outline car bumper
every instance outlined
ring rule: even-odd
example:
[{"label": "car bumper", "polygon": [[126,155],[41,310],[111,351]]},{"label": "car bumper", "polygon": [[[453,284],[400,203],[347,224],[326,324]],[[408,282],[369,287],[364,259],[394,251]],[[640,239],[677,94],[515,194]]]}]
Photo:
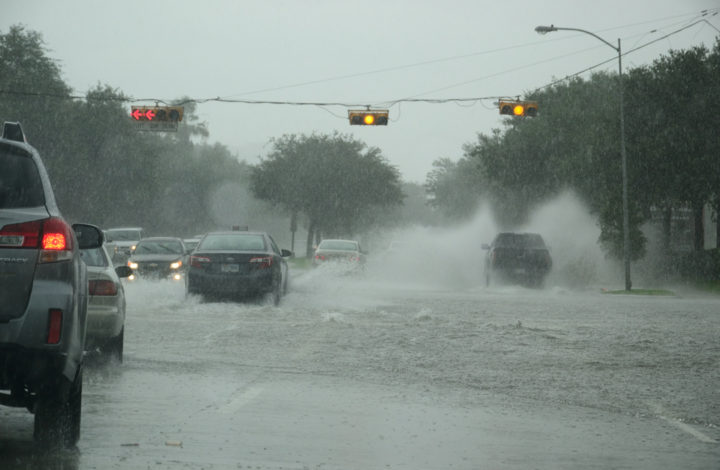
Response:
[{"label": "car bumper", "polygon": [[275,286],[273,280],[272,272],[236,275],[232,275],[208,273],[196,273],[191,271],[188,275],[187,284],[188,292],[192,294],[245,295],[257,295],[272,292]]},{"label": "car bumper", "polygon": [[91,302],[88,307],[88,315],[86,339],[86,349],[90,348],[117,336],[122,330],[124,323],[124,314],[117,305],[95,305]]},{"label": "car bumper", "polygon": [[31,392],[36,393],[45,385],[51,385],[62,376],[61,372],[66,368],[68,357],[65,353],[2,345],[0,349],[0,390],[11,390],[17,387],[28,386]]}]

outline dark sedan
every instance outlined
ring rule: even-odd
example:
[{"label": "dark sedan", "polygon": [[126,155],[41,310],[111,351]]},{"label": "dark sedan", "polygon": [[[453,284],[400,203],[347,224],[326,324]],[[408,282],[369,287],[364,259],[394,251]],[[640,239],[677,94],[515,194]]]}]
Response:
[{"label": "dark sedan", "polygon": [[268,296],[276,306],[282,295],[287,291],[288,279],[288,266],[285,258],[293,254],[287,250],[280,250],[272,238],[265,232],[244,232],[232,231],[210,233],[204,236],[192,254],[186,280],[187,293],[213,298],[244,298],[256,296]]},{"label": "dark sedan", "polygon": [[127,263],[134,273],[129,279],[133,280],[139,278],[149,278],[182,280],[187,266],[187,256],[185,247],[182,239],[173,237],[151,237],[140,240]]}]

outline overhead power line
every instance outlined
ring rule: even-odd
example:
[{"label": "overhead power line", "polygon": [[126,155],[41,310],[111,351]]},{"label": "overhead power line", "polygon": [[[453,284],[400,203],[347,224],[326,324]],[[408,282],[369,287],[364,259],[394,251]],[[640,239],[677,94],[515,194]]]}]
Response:
[{"label": "overhead power line", "polygon": [[[375,104],[344,102],[271,100],[254,100],[228,97],[200,98],[190,98],[181,102],[156,98],[139,98],[114,96],[102,97],[90,97],[79,95],[67,95],[59,93],[6,90],[0,89],[0,94],[8,95],[92,101],[110,101],[132,103],[152,102],[156,103],[180,105],[191,103],[204,103],[213,102],[235,104],[264,105],[303,106],[358,108],[367,108],[390,107],[403,103],[418,103],[437,104],[454,103],[458,104],[474,102],[485,100],[497,100],[514,96],[519,96],[523,94],[507,95],[496,95],[455,98],[417,98],[420,96],[441,91],[474,82],[535,66],[544,63],[585,52],[603,46],[596,46],[587,49],[524,65],[500,72],[404,98],[379,102]],[[701,23],[705,23],[720,33],[718,29],[704,17],[653,40],[623,52],[623,57],[667,38]],[[607,64],[615,61],[618,57],[613,57],[537,88],[532,91],[533,93],[573,78]],[[720,10],[716,10],[709,16],[716,16]],[[420,64],[410,64],[415,67]],[[701,16],[708,16],[707,12]]]},{"label": "overhead power line", "polygon": [[[641,45],[628,50],[621,54],[622,57],[649,46],[655,43],[663,40],[671,36],[700,23],[705,23],[707,24],[719,32],[720,30],[711,23],[705,19],[701,19],[672,32]],[[543,89],[548,88],[564,81],[571,79],[609,63],[616,61],[618,57],[613,57],[613,58],[606,60],[569,75],[561,79],[556,80],[533,90],[532,93],[538,92]],[[713,14],[713,16],[717,14],[717,12]]]}]

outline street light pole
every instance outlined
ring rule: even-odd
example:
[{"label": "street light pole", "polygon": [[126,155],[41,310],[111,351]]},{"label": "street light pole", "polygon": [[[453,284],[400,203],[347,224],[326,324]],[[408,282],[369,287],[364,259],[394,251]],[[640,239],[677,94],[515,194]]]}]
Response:
[{"label": "street light pole", "polygon": [[621,41],[619,37],[617,47],[612,44],[601,37],[589,31],[576,28],[558,27],[552,26],[539,26],[535,28],[535,31],[540,34],[561,30],[581,32],[592,36],[604,43],[616,51],[618,55],[619,85],[620,113],[620,136],[622,175],[622,197],[623,219],[623,253],[625,276],[625,290],[630,291],[632,286],[630,264],[629,212],[628,203],[627,163],[625,139],[623,79],[622,63]]}]

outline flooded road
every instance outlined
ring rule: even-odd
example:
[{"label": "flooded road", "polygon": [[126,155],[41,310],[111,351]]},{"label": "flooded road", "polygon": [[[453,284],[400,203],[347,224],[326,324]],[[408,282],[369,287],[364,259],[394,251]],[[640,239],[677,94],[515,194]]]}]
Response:
[{"label": "flooded road", "polygon": [[77,451],[48,455],[39,454],[32,441],[32,416],[22,410],[0,408],[0,469],[206,468],[300,469],[577,468],[715,469],[720,461],[720,340],[720,299],[696,297],[629,297],[551,288],[540,290],[506,287],[434,288],[305,272],[297,276],[280,308],[264,304],[204,303],[197,298],[185,298],[183,285],[163,282],[127,285],[128,307],[124,364],[105,363],[90,355],[85,372],[82,435]]}]

